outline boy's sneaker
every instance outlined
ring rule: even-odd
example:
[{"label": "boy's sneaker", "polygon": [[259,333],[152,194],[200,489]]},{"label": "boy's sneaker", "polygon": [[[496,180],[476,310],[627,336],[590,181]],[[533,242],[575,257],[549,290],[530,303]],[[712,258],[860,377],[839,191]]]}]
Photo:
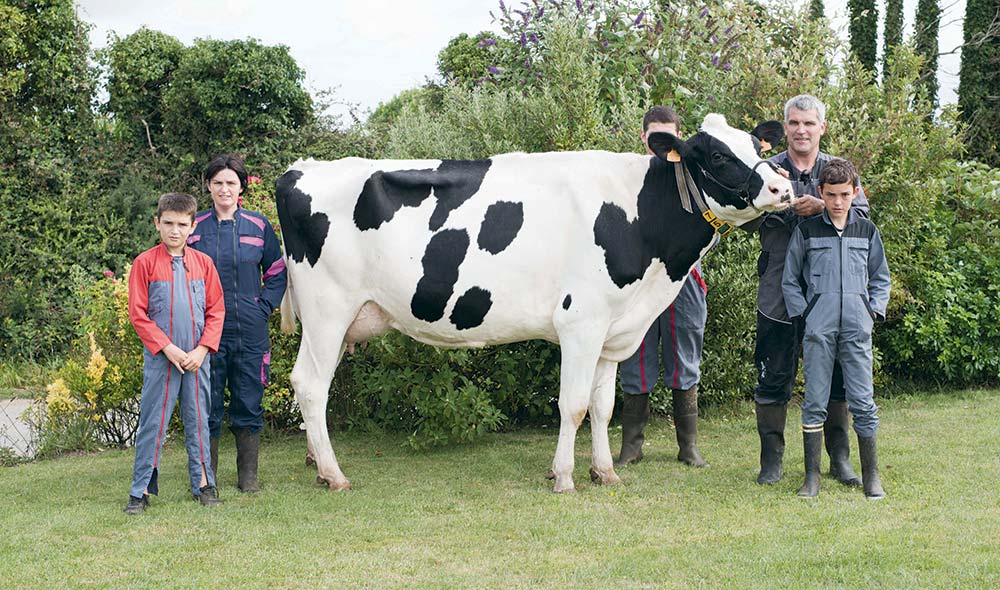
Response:
[{"label": "boy's sneaker", "polygon": [[199,488],[200,494],[197,498],[202,506],[216,506],[222,504],[222,502],[218,497],[216,487],[209,485]]},{"label": "boy's sneaker", "polygon": [[123,512],[129,515],[136,515],[144,512],[149,503],[149,496],[145,494],[141,497],[129,496],[129,500],[127,505],[123,510]]}]

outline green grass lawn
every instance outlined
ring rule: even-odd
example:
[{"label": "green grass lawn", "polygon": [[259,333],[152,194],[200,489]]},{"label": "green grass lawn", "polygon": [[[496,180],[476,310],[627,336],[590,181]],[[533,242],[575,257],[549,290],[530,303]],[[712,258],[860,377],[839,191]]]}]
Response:
[{"label": "green grass lawn", "polygon": [[[270,439],[262,450],[262,493],[249,497],[236,492],[232,438],[224,438],[220,471],[222,508],[204,509],[189,499],[184,450],[178,439],[167,449],[161,475],[161,491],[146,514],[130,518],[122,513],[131,476],[132,451],[113,451],[0,469],[0,587],[5,588],[741,588],[999,588],[1000,577],[1000,391],[969,391],[881,401],[880,451],[887,499],[875,503],[825,477],[818,500],[795,498],[803,474],[798,412],[789,413],[784,480],[771,488],[755,485],[758,445],[751,407],[702,421],[701,451],[713,466],[701,471],[677,463],[673,429],[665,418],[652,422],[644,462],[619,471],[624,485],[603,488],[588,483],[589,428],[583,428],[577,441],[576,494],[555,495],[545,477],[556,443],[555,429],[491,435],[478,444],[417,453],[403,446],[403,437],[335,434],[335,449],[354,490],[335,494],[314,485],[315,470],[303,466],[305,441],[302,435]],[[852,460],[860,472],[856,442],[852,440]],[[611,436],[617,452],[620,429]]]}]

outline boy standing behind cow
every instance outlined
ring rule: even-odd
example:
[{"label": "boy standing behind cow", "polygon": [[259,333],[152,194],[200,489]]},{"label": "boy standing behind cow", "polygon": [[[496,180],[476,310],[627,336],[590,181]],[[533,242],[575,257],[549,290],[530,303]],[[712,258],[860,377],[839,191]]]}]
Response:
[{"label": "boy standing behind cow", "polygon": [[826,421],[834,362],[838,361],[842,369],[846,396],[858,438],[864,494],[870,499],[879,499],[885,496],[879,477],[876,452],[877,408],[873,401],[872,355],[872,330],[875,322],[884,320],[890,289],[890,276],[880,235],[874,223],[858,214],[850,205],[859,192],[857,171],[851,163],[841,159],[833,159],[825,166],[819,176],[819,189],[825,208],[822,213],[799,224],[793,233],[788,247],[782,279],[782,289],[789,317],[804,324],[803,365],[805,388],[802,416],[805,462],[805,481],[797,495],[814,498],[819,492],[823,426]]},{"label": "boy standing behind cow", "polygon": [[203,505],[219,505],[215,485],[215,475],[209,464],[208,425],[210,387],[209,362],[205,362],[207,353],[217,351],[221,336],[225,310],[219,277],[209,256],[185,247],[186,241],[195,226],[196,200],[188,194],[170,193],[160,197],[154,222],[162,243],[138,255],[129,274],[128,306],[129,318],[144,346],[143,382],[132,486],[125,513],[132,515],[142,513],[149,504],[149,495],[158,493],[158,465],[164,437],[174,406],[179,400],[184,427],[192,495]]},{"label": "boy standing behind cow", "polygon": [[[617,465],[624,465],[641,460],[643,455],[644,429],[650,415],[649,394],[659,379],[661,351],[665,385],[672,389],[673,416],[679,450],[677,460],[696,467],[707,467],[708,463],[701,457],[697,448],[698,388],[705,325],[707,318],[707,285],[702,279],[700,261],[690,272],[675,300],[653,323],[636,352],[628,359],[620,364],[620,377],[624,395],[622,415],[622,445]],[[644,115],[642,139],[648,154],[653,155],[647,144],[648,134],[655,132],[666,132],[680,137],[680,118],[674,110],[660,105],[651,109]]]}]

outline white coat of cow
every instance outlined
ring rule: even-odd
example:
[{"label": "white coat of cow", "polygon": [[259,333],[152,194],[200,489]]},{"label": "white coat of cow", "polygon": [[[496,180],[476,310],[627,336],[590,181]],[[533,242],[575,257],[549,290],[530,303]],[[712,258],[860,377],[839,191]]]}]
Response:
[{"label": "white coat of cow", "polygon": [[591,478],[605,485],[620,482],[613,468],[607,430],[613,408],[616,365],[631,355],[655,318],[672,302],[691,268],[711,247],[716,232],[697,209],[689,212],[681,206],[673,165],[664,161],[670,149],[681,156],[712,213],[732,225],[743,225],[767,211],[786,208],[793,197],[791,184],[760,159],[758,139],[774,142],[781,138],[780,123],[762,123],[752,135],[729,127],[722,115],[708,115],[696,135],[685,141],[664,133],[652,134],[648,142],[658,157],[600,151],[502,155],[480,161],[342,159],[334,162],[298,161],[278,180],[277,201],[287,259],[289,287],[282,313],[286,330],[293,310],[302,323],[301,345],[291,379],[318,467],[318,479],[339,490],[351,487],[335,459],[325,422],[327,395],[334,371],[346,347],[393,329],[436,347],[475,347],[545,338],[561,346],[560,432],[552,468],[557,492],[573,490],[574,435],[589,409],[593,440]]}]

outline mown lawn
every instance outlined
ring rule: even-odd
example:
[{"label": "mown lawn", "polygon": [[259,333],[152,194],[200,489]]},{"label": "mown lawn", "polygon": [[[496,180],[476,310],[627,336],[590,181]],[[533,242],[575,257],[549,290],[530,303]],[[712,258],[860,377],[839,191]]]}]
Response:
[{"label": "mown lawn", "polygon": [[[785,479],[773,488],[754,484],[758,446],[751,407],[703,421],[701,449],[713,466],[697,471],[675,462],[674,432],[666,418],[653,422],[643,463],[619,471],[625,484],[605,489],[588,482],[589,428],[577,440],[576,495],[554,495],[545,477],[557,435],[549,429],[494,435],[475,445],[417,453],[402,446],[403,438],[357,434],[336,435],[336,451],[355,490],[336,494],[314,486],[314,470],[303,465],[304,436],[272,438],[262,451],[262,494],[244,497],[235,491],[234,449],[228,436],[222,446],[221,491],[225,505],[215,510],[203,509],[189,499],[183,446],[176,440],[167,452],[161,476],[161,493],[146,514],[132,518],[122,514],[131,473],[132,451],[113,451],[0,469],[0,588],[703,588],[999,588],[1000,577],[1000,391],[967,391],[882,401],[881,456],[888,499],[875,503],[825,477],[818,500],[795,498],[802,475],[801,438],[796,428],[799,414],[790,412]],[[854,440],[851,457],[859,468]]]}]

